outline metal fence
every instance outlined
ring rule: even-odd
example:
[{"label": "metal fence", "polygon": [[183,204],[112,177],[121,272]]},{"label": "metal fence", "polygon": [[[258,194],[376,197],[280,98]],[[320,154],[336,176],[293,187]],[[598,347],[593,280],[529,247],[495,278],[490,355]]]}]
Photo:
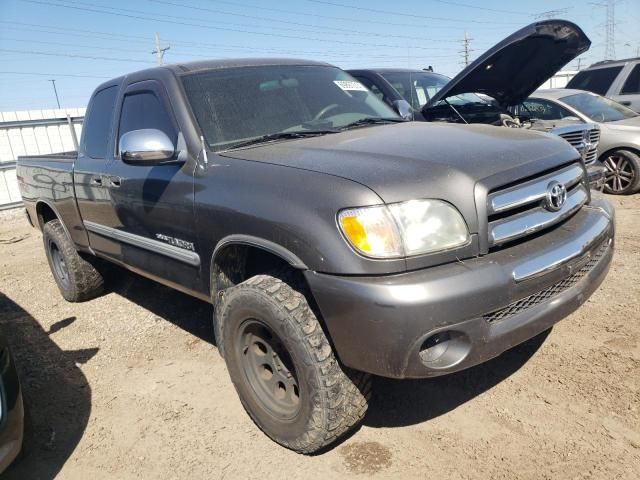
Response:
[{"label": "metal fence", "polygon": [[15,162],[18,156],[25,155],[40,155],[65,152],[75,150],[71,124],[77,139],[80,137],[85,108],[72,109],[40,110],[9,112],[0,112],[0,209],[10,208],[21,205],[21,200],[16,179]]}]

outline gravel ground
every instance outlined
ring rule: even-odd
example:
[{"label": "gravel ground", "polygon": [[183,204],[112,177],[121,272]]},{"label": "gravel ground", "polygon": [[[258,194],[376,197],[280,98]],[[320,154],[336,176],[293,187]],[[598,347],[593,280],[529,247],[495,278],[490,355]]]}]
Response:
[{"label": "gravel ground", "polygon": [[8,335],[20,369],[28,411],[27,435],[23,457],[5,474],[8,479],[81,479],[262,478],[410,477],[536,479],[638,479],[640,473],[640,195],[630,198],[616,198],[618,232],[616,257],[606,283],[580,310],[557,325],[550,334],[540,336],[490,362],[458,374],[433,380],[397,381],[375,378],[373,400],[363,426],[345,441],[324,453],[306,458],[279,447],[262,434],[243,411],[216,348],[210,322],[211,306],[118,269],[110,280],[110,293],[87,303],[69,304],[61,298],[49,271],[38,230],[29,228],[20,210],[0,213],[0,326]]}]

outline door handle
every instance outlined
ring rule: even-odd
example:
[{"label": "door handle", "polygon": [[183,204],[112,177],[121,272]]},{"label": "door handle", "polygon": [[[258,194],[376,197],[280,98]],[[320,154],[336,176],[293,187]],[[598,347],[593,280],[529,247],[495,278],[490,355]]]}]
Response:
[{"label": "door handle", "polygon": [[90,181],[90,183],[91,185],[100,186],[102,185],[102,178],[100,177],[92,177]]},{"label": "door handle", "polygon": [[116,176],[111,176],[113,177],[109,177],[109,182],[111,187],[118,188],[121,186],[121,178]]},{"label": "door handle", "polygon": [[631,104],[631,102],[629,101],[623,101],[619,102],[619,103],[625,106],[630,106]]}]

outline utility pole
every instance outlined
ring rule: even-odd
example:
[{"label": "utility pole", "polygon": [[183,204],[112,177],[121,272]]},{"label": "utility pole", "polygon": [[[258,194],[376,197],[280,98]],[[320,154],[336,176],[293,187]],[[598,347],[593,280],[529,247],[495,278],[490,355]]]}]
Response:
[{"label": "utility pole", "polygon": [[163,65],[163,58],[166,51],[170,49],[170,46],[169,46],[162,48],[161,47],[159,34],[155,32],[155,48],[151,53],[156,55],[158,65]]},{"label": "utility pole", "polygon": [[56,100],[58,109],[60,109],[61,108],[57,91],[55,83],[56,80],[54,79],[50,79],[47,81],[50,81],[52,83]]},{"label": "utility pole", "polygon": [[465,31],[464,35],[463,44],[463,52],[459,52],[463,54],[463,62],[466,67],[469,63],[469,58],[470,54],[473,50],[470,49],[470,43],[473,39],[469,37],[468,36],[467,32]]}]

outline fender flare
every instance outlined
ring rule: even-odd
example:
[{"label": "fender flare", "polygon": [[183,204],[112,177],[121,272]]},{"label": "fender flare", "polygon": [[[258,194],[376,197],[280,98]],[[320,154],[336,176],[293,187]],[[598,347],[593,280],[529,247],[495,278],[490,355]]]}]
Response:
[{"label": "fender flare", "polygon": [[274,242],[258,237],[242,234],[232,234],[221,239],[217,244],[213,252],[211,260],[211,269],[215,264],[215,260],[220,252],[226,247],[232,245],[245,245],[260,248],[281,258],[294,268],[300,270],[308,270],[308,268],[300,258],[284,247]]},{"label": "fender flare", "polygon": [[54,214],[61,224],[66,235],[69,240],[74,243],[65,223],[62,219],[62,217],[57,209],[53,203],[45,199],[40,199],[36,201],[35,206],[37,216],[37,220],[41,231],[43,231],[44,225],[40,218],[38,214],[38,207],[40,204],[44,204],[52,210]]}]

